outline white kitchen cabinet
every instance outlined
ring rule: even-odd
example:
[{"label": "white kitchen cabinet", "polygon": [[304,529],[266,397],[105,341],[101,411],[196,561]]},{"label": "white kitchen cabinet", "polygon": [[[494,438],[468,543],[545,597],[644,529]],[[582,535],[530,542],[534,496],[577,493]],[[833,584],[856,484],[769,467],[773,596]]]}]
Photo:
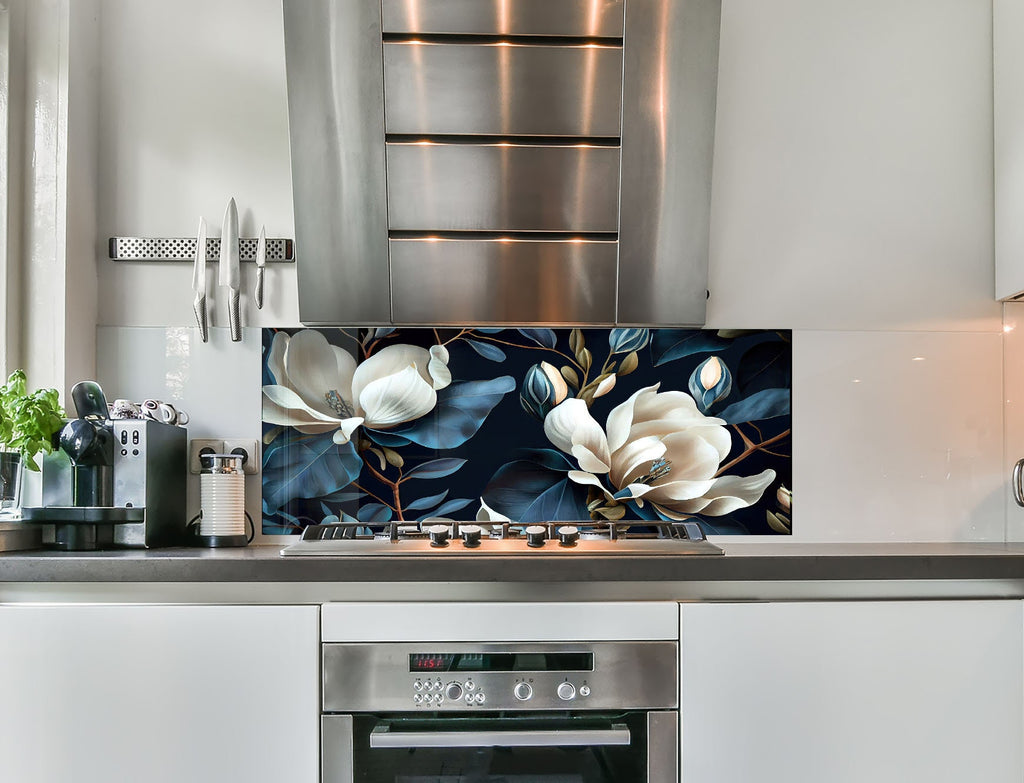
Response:
[{"label": "white kitchen cabinet", "polygon": [[248,783],[314,783],[318,780],[319,732],[318,665],[318,608],[301,606],[39,605],[0,607],[0,779],[20,783],[218,783],[241,781]]},{"label": "white kitchen cabinet", "polygon": [[681,710],[682,783],[938,783],[952,782],[1019,783],[1022,779],[1022,683],[1024,624],[1021,601],[958,601],[705,604],[681,606]]},{"label": "white kitchen cabinet", "polygon": [[1024,0],[993,0],[993,99],[994,121],[994,166],[995,294],[998,299],[1014,298],[1024,293],[1024,221],[1020,218],[1024,210]]}]

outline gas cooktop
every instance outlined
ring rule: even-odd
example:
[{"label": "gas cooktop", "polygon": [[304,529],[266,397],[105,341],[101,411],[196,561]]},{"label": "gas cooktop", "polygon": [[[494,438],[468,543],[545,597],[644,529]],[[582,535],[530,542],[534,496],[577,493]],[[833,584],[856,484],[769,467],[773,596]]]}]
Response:
[{"label": "gas cooktop", "polygon": [[426,522],[422,524],[395,522],[384,525],[367,526],[361,523],[343,523],[312,525],[305,528],[299,541],[281,550],[281,556],[347,556],[362,555],[463,557],[468,556],[651,556],[722,555],[722,549],[708,542],[697,522],[596,522],[588,520],[576,522],[553,522],[523,526],[510,523],[487,525],[465,522]]}]

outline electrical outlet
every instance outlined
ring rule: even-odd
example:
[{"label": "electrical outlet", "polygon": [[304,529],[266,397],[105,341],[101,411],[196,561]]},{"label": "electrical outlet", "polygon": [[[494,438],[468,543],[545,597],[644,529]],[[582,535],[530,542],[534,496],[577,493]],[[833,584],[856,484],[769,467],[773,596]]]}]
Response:
[{"label": "electrical outlet", "polygon": [[245,474],[257,474],[260,472],[261,458],[259,447],[260,444],[258,439],[225,438],[223,442],[224,453],[230,454],[233,453],[237,454],[241,453],[245,458],[243,462],[243,469]]},{"label": "electrical outlet", "polygon": [[209,453],[224,453],[225,443],[223,440],[210,439],[197,439],[190,440],[189,447],[189,472],[193,474],[199,474],[201,470],[200,454],[209,449]]}]

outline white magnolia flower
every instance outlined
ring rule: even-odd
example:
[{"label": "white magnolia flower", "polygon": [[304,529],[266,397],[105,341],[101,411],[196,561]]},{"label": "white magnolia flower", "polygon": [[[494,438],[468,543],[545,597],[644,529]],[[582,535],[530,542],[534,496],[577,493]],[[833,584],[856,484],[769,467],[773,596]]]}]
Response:
[{"label": "white magnolia flower", "polygon": [[269,423],[291,426],[304,433],[322,433],[336,430],[332,439],[339,444],[347,443],[358,426],[384,430],[418,419],[433,409],[437,401],[436,391],[451,384],[451,375],[447,367],[448,351],[439,344],[429,349],[403,344],[389,345],[357,365],[354,357],[342,348],[329,344],[320,331],[302,330],[292,337],[282,332],[275,334],[266,365],[278,383],[263,386],[263,419]]},{"label": "white magnolia flower", "polygon": [[[640,390],[610,412],[605,429],[591,416],[584,400],[568,399],[552,410],[544,420],[545,435],[557,448],[576,457],[581,470],[568,472],[569,478],[579,484],[598,487],[609,502],[635,499],[638,507],[648,502],[669,519],[683,519],[692,514],[720,516],[755,503],[776,476],[771,468],[755,476],[715,476],[731,448],[731,438],[723,420],[702,415],[690,394],[676,391],[657,393],[658,384]],[[614,491],[609,491],[598,476],[606,474]]]}]

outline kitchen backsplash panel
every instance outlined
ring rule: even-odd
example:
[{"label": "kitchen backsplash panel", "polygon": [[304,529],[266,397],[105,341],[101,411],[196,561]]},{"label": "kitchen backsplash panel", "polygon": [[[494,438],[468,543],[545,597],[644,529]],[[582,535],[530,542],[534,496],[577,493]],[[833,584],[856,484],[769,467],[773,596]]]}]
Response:
[{"label": "kitchen backsplash panel", "polygon": [[334,329],[263,329],[263,534],[297,533],[308,524],[345,519],[368,523],[441,517],[497,521],[697,519],[708,534],[786,534],[792,531],[791,411],[792,337],[790,331],[756,331],[641,329]]}]

